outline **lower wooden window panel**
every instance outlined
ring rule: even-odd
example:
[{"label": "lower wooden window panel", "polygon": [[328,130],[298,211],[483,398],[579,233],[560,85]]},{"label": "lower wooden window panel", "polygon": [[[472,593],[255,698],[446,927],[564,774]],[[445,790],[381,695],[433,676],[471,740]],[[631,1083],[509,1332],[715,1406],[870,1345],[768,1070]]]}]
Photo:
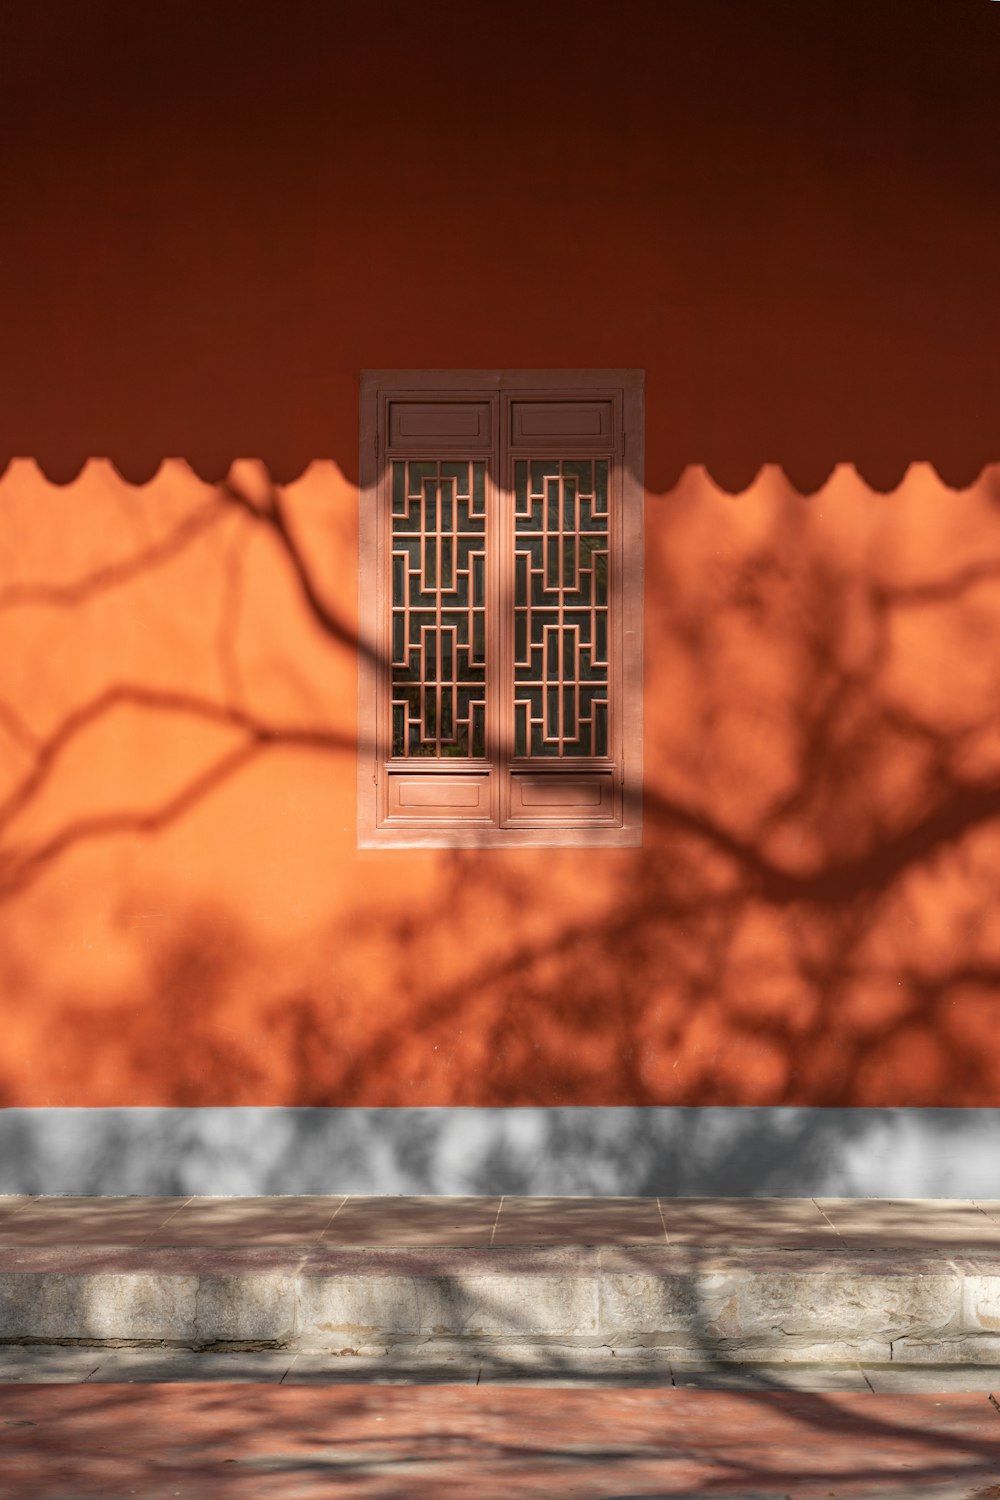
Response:
[{"label": "lower wooden window panel", "polygon": [[557,825],[563,827],[615,826],[621,822],[620,788],[612,770],[589,773],[511,773],[509,781],[510,798],[506,824],[513,827]]},{"label": "lower wooden window panel", "polygon": [[495,773],[447,773],[395,771],[388,772],[385,824],[397,827],[453,827],[566,828],[617,827],[622,821],[621,788],[613,770],[589,772],[512,771],[505,778]]},{"label": "lower wooden window panel", "polygon": [[387,802],[385,822],[393,826],[496,826],[496,779],[492,772],[451,774],[401,771],[389,773],[387,779]]}]

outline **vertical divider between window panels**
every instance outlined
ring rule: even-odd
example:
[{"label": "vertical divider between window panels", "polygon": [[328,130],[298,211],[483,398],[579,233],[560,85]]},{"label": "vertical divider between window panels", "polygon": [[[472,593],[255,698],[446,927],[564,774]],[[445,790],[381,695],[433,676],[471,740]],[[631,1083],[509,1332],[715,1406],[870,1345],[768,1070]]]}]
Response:
[{"label": "vertical divider between window panels", "polygon": [[512,699],[513,670],[512,659],[513,631],[509,624],[512,614],[513,588],[513,508],[508,465],[509,429],[509,400],[501,393],[498,404],[497,461],[501,508],[498,517],[499,544],[496,565],[498,592],[498,626],[499,648],[497,661],[498,677],[498,719],[500,734],[498,773],[499,791],[499,821],[501,827],[507,827],[510,815],[510,791],[509,770],[513,712]]}]

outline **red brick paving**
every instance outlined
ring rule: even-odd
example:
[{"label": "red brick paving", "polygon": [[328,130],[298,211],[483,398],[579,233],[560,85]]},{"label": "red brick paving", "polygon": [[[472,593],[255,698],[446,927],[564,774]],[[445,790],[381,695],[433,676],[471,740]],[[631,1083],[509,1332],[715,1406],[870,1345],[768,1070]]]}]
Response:
[{"label": "red brick paving", "polygon": [[673,1390],[581,1390],[495,1387],[278,1387],[189,1384],[138,1386],[0,1386],[0,1500],[118,1500],[132,1495],[151,1500],[434,1500],[547,1500],[562,1495],[579,1500],[786,1500],[945,1500],[1000,1500],[1000,1412],[986,1395],[896,1397],[855,1394],[733,1393]]}]

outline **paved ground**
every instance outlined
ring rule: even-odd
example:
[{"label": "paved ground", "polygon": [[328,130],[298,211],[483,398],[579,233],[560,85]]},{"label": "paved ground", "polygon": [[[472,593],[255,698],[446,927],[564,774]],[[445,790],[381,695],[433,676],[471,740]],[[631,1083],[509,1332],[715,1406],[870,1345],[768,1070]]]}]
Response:
[{"label": "paved ground", "polygon": [[154,1246],[339,1247],[440,1246],[484,1248],[602,1245],[728,1248],[785,1248],[868,1251],[903,1249],[1000,1251],[1000,1200],[728,1199],[445,1197],[340,1197],[214,1198],[140,1198],[0,1197],[0,1247]]},{"label": "paved ground", "polygon": [[[555,1496],[602,1500],[1000,1500],[1000,1367],[765,1364],[726,1369],[664,1358],[652,1369],[596,1350],[555,1373],[516,1372],[509,1361],[468,1350],[400,1363],[290,1350],[197,1353],[184,1349],[0,1345],[0,1500],[174,1500],[539,1500]],[[312,1258],[410,1257],[435,1276],[465,1252],[499,1259],[607,1254],[720,1260],[829,1267],[843,1274],[967,1275],[1000,1261],[1000,1203],[833,1200],[251,1199],[36,1199],[0,1200],[0,1267],[8,1278],[64,1272],[82,1279],[161,1269],[168,1279],[305,1265]]]},{"label": "paved ground", "polygon": [[0,1500],[114,1500],[135,1494],[145,1500],[331,1500],[540,1500],[562,1495],[584,1500],[787,1500],[985,1500],[1000,1496],[1000,1412],[987,1395],[894,1396],[846,1393],[729,1392],[686,1390],[538,1390],[499,1386],[459,1387],[241,1386],[214,1384],[0,1386]]}]

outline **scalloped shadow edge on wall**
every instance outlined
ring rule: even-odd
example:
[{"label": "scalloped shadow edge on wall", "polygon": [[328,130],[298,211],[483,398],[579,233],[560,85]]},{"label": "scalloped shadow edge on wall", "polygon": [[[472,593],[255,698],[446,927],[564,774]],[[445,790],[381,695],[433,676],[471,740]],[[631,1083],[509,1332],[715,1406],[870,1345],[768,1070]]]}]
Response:
[{"label": "scalloped shadow edge on wall", "polygon": [[[671,463],[668,482],[646,491],[667,493],[678,485],[687,471],[702,471],[720,493],[737,496],[751,490],[764,472],[778,470],[792,490],[804,498],[817,494],[844,468],[854,471],[874,494],[890,496],[902,487],[913,468],[928,467],[942,486],[956,493],[975,488],[990,469],[1000,463],[1000,456],[957,467],[926,457],[901,461],[861,462],[847,458],[825,463],[808,475],[798,464],[785,466],[778,460],[764,458],[744,466],[699,459]],[[223,463],[204,464],[180,455],[152,457],[144,463],[123,462],[109,455],[86,455],[68,462],[25,454],[0,457],[0,485],[15,464],[31,463],[42,477],[53,486],[64,487],[74,484],[91,465],[109,466],[121,481],[137,489],[148,486],[173,464],[184,466],[201,484],[223,484],[235,464],[245,462],[261,463],[274,483],[285,487],[301,481],[315,463],[340,462],[333,454],[307,456],[292,466],[276,464],[261,455],[236,455]]]}]

